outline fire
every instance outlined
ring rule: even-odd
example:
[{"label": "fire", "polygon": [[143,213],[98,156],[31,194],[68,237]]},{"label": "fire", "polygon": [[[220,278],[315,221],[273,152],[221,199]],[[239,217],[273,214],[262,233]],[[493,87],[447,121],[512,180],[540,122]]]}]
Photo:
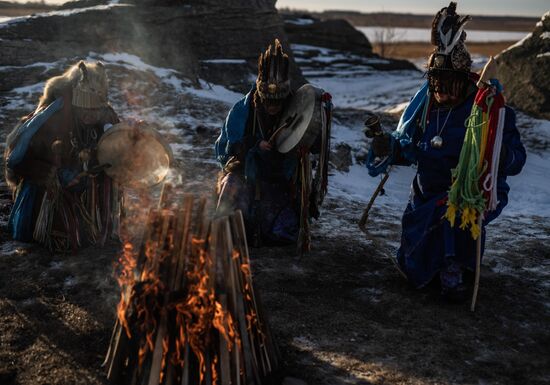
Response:
[{"label": "fire", "polygon": [[[204,212],[204,204],[196,211],[197,223],[193,223],[195,212],[189,203],[187,216],[184,210],[175,211],[164,209],[152,211],[148,218],[144,241],[138,246],[126,241],[119,259],[118,280],[122,293],[117,309],[119,325],[131,341],[122,355],[108,354],[113,370],[123,370],[124,375],[134,378],[149,376],[148,383],[180,383],[184,380],[206,384],[231,383],[236,376],[243,380],[251,375],[267,374],[266,367],[271,367],[267,336],[261,330],[264,326],[258,310],[252,284],[251,271],[246,247],[238,244],[238,237],[232,240],[229,225],[205,226],[201,219]],[[261,362],[263,369],[249,367],[251,362]],[[249,346],[255,353],[243,352],[243,346]],[[253,354],[255,359],[243,360],[245,354]],[[236,244],[220,254],[223,245],[232,245]],[[121,360],[117,365],[114,360]],[[111,374],[109,378],[117,378]]]},{"label": "fire", "polygon": [[168,354],[169,348],[169,336],[167,335],[163,338],[162,345],[162,357],[161,370],[159,379],[159,383],[162,383],[164,378],[164,369],[166,366],[166,359]]},{"label": "fire", "polygon": [[129,303],[129,288],[133,287],[135,280],[135,276],[134,272],[137,265],[136,254],[131,243],[126,242],[123,247],[123,251],[118,261],[120,267],[119,274],[117,279],[118,283],[121,288],[121,298],[117,306],[117,315],[120,323],[124,328],[129,339],[131,335],[126,314]]},{"label": "fire", "polygon": [[[177,313],[176,321],[180,335],[176,343],[176,361],[182,363],[182,348],[188,344],[199,360],[200,376],[200,384],[204,381],[206,371],[210,369],[213,379],[217,379],[216,364],[219,358],[215,354],[211,360],[211,367],[207,369],[206,358],[211,341],[211,331],[212,327],[220,333],[220,337],[226,341],[229,352],[233,349],[234,344],[240,345],[240,340],[232,317],[215,298],[214,281],[211,273],[213,265],[211,257],[202,246],[193,269],[188,271],[187,278],[190,283],[187,298],[175,306]],[[197,246],[204,245],[204,240],[193,239],[193,244]]]}]

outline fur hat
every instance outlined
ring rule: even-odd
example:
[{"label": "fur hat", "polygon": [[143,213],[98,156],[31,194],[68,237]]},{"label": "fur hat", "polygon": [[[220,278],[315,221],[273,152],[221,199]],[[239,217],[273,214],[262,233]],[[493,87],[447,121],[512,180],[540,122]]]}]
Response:
[{"label": "fur hat", "polygon": [[108,100],[107,96],[108,92],[108,82],[104,66],[101,62],[93,63],[87,63],[81,60],[77,65],[80,73],[75,84],[73,84],[72,95],[72,106],[90,109],[102,108],[108,106]]},{"label": "fur hat", "polygon": [[275,39],[274,44],[270,45],[264,53],[260,55],[258,63],[258,76],[256,81],[257,93],[261,99],[284,99],[290,94],[289,63],[289,56],[283,52],[282,46],[279,40]]},{"label": "fur hat", "polygon": [[428,63],[428,68],[429,72],[440,71],[457,71],[466,73],[470,72],[472,62],[471,57],[465,46],[466,33],[464,29],[465,24],[472,19],[469,15],[461,17],[456,13],[457,3],[451,2],[448,7],[442,8],[436,15],[432,23],[431,38],[431,43],[437,47],[430,56]]}]

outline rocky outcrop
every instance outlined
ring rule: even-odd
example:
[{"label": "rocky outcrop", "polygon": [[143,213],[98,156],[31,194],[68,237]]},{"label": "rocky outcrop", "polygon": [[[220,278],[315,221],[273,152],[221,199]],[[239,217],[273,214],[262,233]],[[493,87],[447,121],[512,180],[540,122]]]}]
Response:
[{"label": "rocky outcrop", "polygon": [[532,32],[522,40],[501,53],[497,56],[498,72],[498,78],[505,88],[505,93],[508,103],[538,118],[550,119],[550,79],[548,75],[550,71],[550,12],[547,12],[537,24]]},{"label": "rocky outcrop", "polygon": [[331,151],[330,156],[330,161],[332,165],[336,170],[345,172],[349,172],[349,167],[353,164],[351,146],[346,143],[337,143]]},{"label": "rocky outcrop", "polygon": [[[210,82],[220,82],[229,87],[243,91],[250,86],[251,78],[255,75],[258,55],[276,37],[280,38],[285,46],[287,42],[283,24],[275,7],[275,0],[231,0],[222,2],[215,0],[189,0],[184,3],[167,0],[163,1],[135,0],[127,3],[110,5],[93,0],[84,0],[84,2],[71,2],[70,8],[11,21],[0,25],[0,66],[27,66],[37,62],[52,62],[64,58],[86,58],[90,52],[124,52],[138,56],[150,65],[175,69],[184,77],[194,80],[202,78]],[[297,66],[292,62],[292,75],[296,87],[305,82]],[[13,81],[0,83],[0,90],[13,89]]]},{"label": "rocky outcrop", "polygon": [[[325,70],[331,65],[339,65],[341,70],[349,66],[352,71],[366,65],[371,69],[380,70],[416,70],[415,66],[407,60],[401,60],[382,58],[378,55],[373,53],[371,44],[366,36],[351,25],[348,21],[341,19],[321,20],[308,15],[283,14],[285,31],[291,44],[294,45],[294,52],[298,60],[302,65],[302,70],[306,76],[310,72],[309,67],[317,65]],[[321,50],[334,58],[328,62],[324,58],[320,64],[315,62],[315,58]],[[308,68],[303,68],[304,58],[308,62]]]},{"label": "rocky outcrop", "polygon": [[321,47],[348,52],[360,55],[372,55],[372,47],[366,36],[356,29],[348,22],[342,19],[328,20],[320,20],[306,15],[299,17],[289,15],[284,16],[285,26],[285,30],[290,41],[294,44],[301,44]]}]

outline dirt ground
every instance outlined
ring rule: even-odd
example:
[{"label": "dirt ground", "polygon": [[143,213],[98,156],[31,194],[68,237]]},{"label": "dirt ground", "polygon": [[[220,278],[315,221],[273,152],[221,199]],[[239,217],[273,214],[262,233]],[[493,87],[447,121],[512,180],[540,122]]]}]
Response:
[{"label": "dirt ground", "polygon": [[[448,305],[440,300],[437,290],[413,290],[392,265],[391,258],[399,241],[400,212],[376,206],[371,214],[368,237],[356,227],[364,205],[329,191],[321,217],[312,227],[312,252],[299,259],[292,247],[251,249],[254,279],[283,358],[283,375],[304,380],[308,385],[381,384],[518,384],[550,384],[550,378],[550,295],[549,274],[550,224],[547,217],[503,217],[490,226],[477,311],[471,314],[468,305]],[[118,289],[113,276],[113,266],[120,246],[115,241],[102,248],[87,248],[74,255],[52,254],[40,247],[11,241],[6,231],[11,201],[6,185],[0,185],[0,385],[38,385],[107,384],[101,367],[114,323]],[[149,116],[186,116],[190,119],[166,134],[169,140],[187,147],[177,159],[188,189],[211,195],[218,166],[213,161],[212,146],[228,106],[175,98],[165,92],[147,109]],[[152,89],[164,92],[161,86],[153,88],[146,83],[128,82],[127,74],[109,67],[115,89],[142,87],[128,93]],[[0,138],[2,143],[18,117],[27,112],[22,109],[0,116]],[[362,114],[336,109],[334,118],[352,127],[360,127]],[[124,106],[123,92],[110,96],[117,112]],[[128,111],[140,107],[127,105]],[[155,105],[166,109],[157,111]]]},{"label": "dirt ground", "polygon": [[[321,220],[313,226],[313,251],[299,260],[292,247],[252,249],[254,277],[282,353],[285,374],[316,384],[549,384],[549,336],[548,281],[535,271],[548,265],[547,251],[550,246],[548,221],[541,218],[535,233],[519,221],[509,220],[498,227],[507,229],[506,234],[489,235],[488,254],[499,254],[492,262],[521,270],[521,274],[497,274],[488,266],[483,268],[478,310],[472,314],[466,305],[449,305],[440,301],[436,290],[417,291],[410,288],[389,260],[399,236],[399,215],[373,210],[370,235],[366,236],[357,229],[356,221],[364,206],[329,195]],[[117,287],[111,274],[119,245],[112,243],[103,248],[89,248],[74,256],[53,255],[38,246],[15,243],[7,238],[5,225],[10,203],[4,188],[2,198],[2,228],[0,269],[0,383],[5,385],[106,384],[101,366],[114,320]],[[504,251],[498,247],[499,238],[516,235],[518,241]],[[213,180],[215,169],[209,166],[208,173]],[[212,185],[205,179],[204,187]]]},{"label": "dirt ground", "polygon": [[[373,43],[373,49],[375,53],[380,54],[383,48],[385,57],[400,59],[428,58],[434,48],[430,43],[412,42],[403,42],[401,43],[386,43],[385,47],[381,47],[379,43]],[[468,42],[467,45],[469,52],[474,55],[479,55],[487,57],[496,55],[516,42],[498,42],[482,43]]]}]

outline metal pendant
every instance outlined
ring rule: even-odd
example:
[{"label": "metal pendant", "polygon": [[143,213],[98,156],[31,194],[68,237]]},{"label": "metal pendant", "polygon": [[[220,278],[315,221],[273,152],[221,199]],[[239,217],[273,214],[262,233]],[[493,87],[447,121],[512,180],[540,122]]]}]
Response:
[{"label": "metal pendant", "polygon": [[443,145],[443,139],[441,136],[437,135],[431,139],[430,143],[432,147],[438,149],[442,147]]}]

